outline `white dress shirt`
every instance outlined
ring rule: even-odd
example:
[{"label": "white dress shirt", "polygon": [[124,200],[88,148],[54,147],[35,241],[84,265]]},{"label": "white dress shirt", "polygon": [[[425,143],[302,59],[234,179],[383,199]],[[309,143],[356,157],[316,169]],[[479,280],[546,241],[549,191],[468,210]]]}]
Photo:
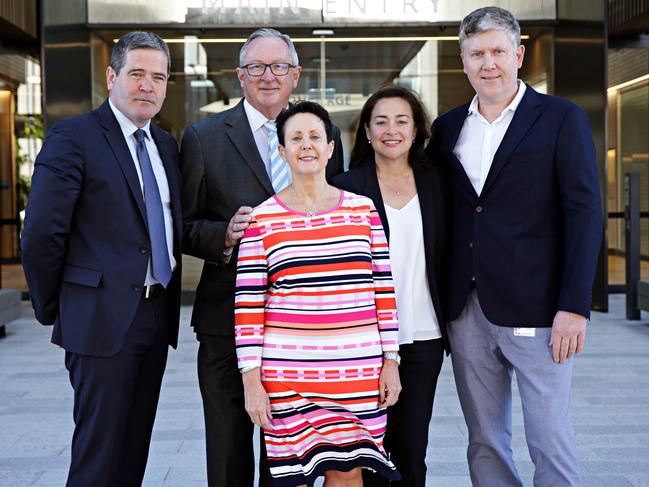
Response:
[{"label": "white dress shirt", "polygon": [[478,111],[478,95],[473,98],[453,152],[461,163],[467,175],[477,194],[480,195],[494,158],[500,144],[513,118],[515,111],[523,97],[527,86],[522,81],[518,80],[518,92],[512,101],[493,122],[489,123]]},{"label": "white dress shirt", "polygon": [[425,261],[425,255],[422,218],[418,195],[415,195],[400,211],[385,204],[385,208],[390,232],[389,253],[395,290],[399,328],[399,344],[408,344],[415,341],[441,338],[441,333],[430,292]]},{"label": "white dress shirt", "polygon": [[[173,255],[173,224],[171,206],[170,192],[166,173],[157,147],[152,137],[150,130],[150,121],[141,129],[146,132],[147,136],[145,142],[158,187],[163,207],[166,240],[172,271],[176,266],[176,261]],[[119,110],[115,106],[109,98],[109,105],[118,122],[127,144],[138,176],[143,195],[144,196],[142,175],[137,155],[137,143],[134,134],[138,127]],[[151,285],[159,282],[152,276],[151,257],[149,261],[144,285]]]},{"label": "white dress shirt", "polygon": [[256,109],[244,98],[244,108],[253,136],[260,156],[270,177],[271,177],[269,149],[269,138],[268,129],[263,125],[270,119],[268,119]]}]

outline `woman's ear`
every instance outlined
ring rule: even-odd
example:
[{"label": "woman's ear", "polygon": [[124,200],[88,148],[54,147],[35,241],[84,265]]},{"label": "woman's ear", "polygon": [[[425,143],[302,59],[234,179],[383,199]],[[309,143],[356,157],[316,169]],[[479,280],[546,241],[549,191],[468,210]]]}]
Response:
[{"label": "woman's ear", "polygon": [[288,163],[287,157],[286,155],[286,151],[283,145],[279,144],[278,145],[278,151],[280,155],[284,162]]}]

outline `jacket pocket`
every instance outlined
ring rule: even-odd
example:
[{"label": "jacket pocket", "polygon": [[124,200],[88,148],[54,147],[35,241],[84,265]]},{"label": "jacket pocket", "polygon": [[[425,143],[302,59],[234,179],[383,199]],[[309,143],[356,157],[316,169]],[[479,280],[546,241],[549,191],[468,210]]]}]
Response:
[{"label": "jacket pocket", "polygon": [[98,287],[102,278],[102,272],[95,270],[77,266],[75,265],[67,264],[64,269],[63,274],[63,281],[70,283],[78,284],[93,287]]}]

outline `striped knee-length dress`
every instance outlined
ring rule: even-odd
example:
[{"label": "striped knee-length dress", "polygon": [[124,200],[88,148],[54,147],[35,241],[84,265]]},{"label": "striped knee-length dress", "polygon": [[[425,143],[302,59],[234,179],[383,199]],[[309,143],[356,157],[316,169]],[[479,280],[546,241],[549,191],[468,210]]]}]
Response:
[{"label": "striped knee-length dress", "polygon": [[383,442],[386,425],[386,410],[378,408],[379,382],[383,352],[398,350],[398,324],[387,242],[379,217],[369,198],[343,191],[336,209],[310,216],[289,209],[275,196],[255,208],[252,222],[242,238],[238,256],[235,310],[235,336],[239,368],[261,365],[261,379],[270,399],[272,413],[271,428],[264,431],[270,469],[276,486],[289,486],[312,483],[327,470],[348,471],[358,466],[372,469],[391,479],[399,479],[395,466],[386,458]]}]

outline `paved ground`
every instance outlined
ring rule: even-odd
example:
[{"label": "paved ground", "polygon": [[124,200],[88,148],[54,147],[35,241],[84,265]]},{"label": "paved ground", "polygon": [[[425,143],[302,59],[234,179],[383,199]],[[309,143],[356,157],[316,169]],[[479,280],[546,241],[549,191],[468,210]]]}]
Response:
[{"label": "paved ground", "polygon": [[[586,351],[576,362],[573,392],[573,417],[577,432],[585,486],[601,487],[649,487],[649,314],[644,314],[641,322],[625,322],[622,296],[612,296],[610,314],[595,314],[590,325]],[[49,329],[38,325],[25,304],[24,317],[8,326],[8,337],[0,341],[0,486],[64,486],[69,456],[69,444],[72,428],[72,395],[63,361],[63,352],[49,344]],[[146,486],[189,487],[206,485],[202,410],[195,370],[196,343],[188,324],[190,308],[184,308],[179,350],[171,353],[164,382],[145,482]],[[443,370],[430,429],[430,444],[428,460],[430,486],[461,487],[470,485],[465,459],[466,431],[458,403],[449,360]],[[524,441],[520,406],[516,401],[514,421],[514,447],[517,463],[527,485],[531,485],[532,467]]]}]

